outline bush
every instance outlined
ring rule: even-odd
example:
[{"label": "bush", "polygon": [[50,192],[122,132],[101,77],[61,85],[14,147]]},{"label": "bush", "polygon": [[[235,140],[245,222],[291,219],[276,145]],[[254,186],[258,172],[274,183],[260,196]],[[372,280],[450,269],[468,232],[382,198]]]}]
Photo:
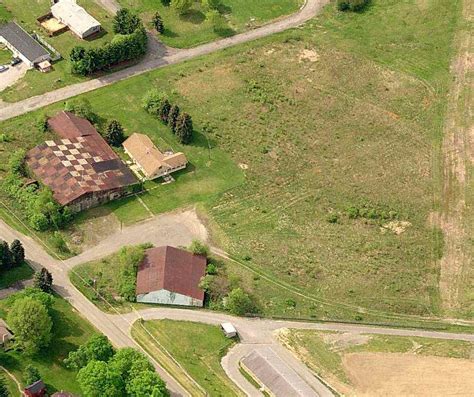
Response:
[{"label": "bush", "polygon": [[222,4],[221,0],[202,0],[203,5],[208,9],[213,10],[218,10],[221,6]]},{"label": "bush", "polygon": [[337,2],[337,6],[340,11],[349,11],[358,12],[362,11],[369,5],[370,1],[371,0],[338,0]]},{"label": "bush", "polygon": [[98,122],[99,117],[93,110],[92,106],[88,100],[84,98],[79,98],[81,99],[75,100],[67,101],[65,105],[64,110],[75,114],[76,116],[87,119],[89,121],[94,124]]},{"label": "bush", "polygon": [[164,26],[163,21],[160,14],[157,12],[156,12],[153,17],[152,22],[153,25],[156,30],[159,34],[163,34],[165,29]]},{"label": "bush", "polygon": [[229,293],[225,302],[225,308],[230,312],[235,315],[241,316],[244,315],[254,313],[257,311],[254,303],[250,296],[240,288],[236,288]]},{"label": "bush", "polygon": [[189,248],[189,249],[193,254],[205,256],[206,258],[210,255],[210,250],[209,246],[205,244],[198,240],[193,240]]},{"label": "bush", "polygon": [[338,214],[332,213],[327,216],[327,222],[333,224],[338,223],[339,219],[339,218]]},{"label": "bush", "polygon": [[194,131],[192,118],[189,114],[185,113],[181,113],[178,117],[175,128],[175,132],[181,144],[190,144],[193,139],[193,135]]},{"label": "bush", "polygon": [[44,133],[48,130],[48,117],[47,115],[43,113],[44,114],[40,114],[37,119],[36,124],[37,127],[39,132]]},{"label": "bush", "polygon": [[171,6],[177,13],[181,15],[184,14],[190,9],[193,4],[193,0],[171,0]]},{"label": "bush", "polygon": [[155,89],[153,89],[148,91],[145,95],[142,100],[142,106],[144,110],[153,115],[158,115],[163,103],[167,99],[165,94]]},{"label": "bush", "polygon": [[25,367],[23,374],[24,382],[26,385],[30,385],[41,379],[41,377],[38,369],[30,364]]}]

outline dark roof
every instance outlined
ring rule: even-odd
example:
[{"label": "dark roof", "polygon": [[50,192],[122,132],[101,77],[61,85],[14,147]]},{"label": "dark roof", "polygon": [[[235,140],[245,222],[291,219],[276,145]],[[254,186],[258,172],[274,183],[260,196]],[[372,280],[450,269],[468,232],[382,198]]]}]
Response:
[{"label": "dark roof", "polygon": [[8,22],[10,23],[0,24],[0,36],[3,36],[5,40],[9,43],[20,53],[31,62],[35,62],[39,58],[49,55],[49,52],[15,22]]},{"label": "dark roof", "polygon": [[144,261],[140,264],[137,276],[137,284],[136,291],[137,295],[165,289],[171,292],[177,293],[200,300],[204,300],[204,291],[198,287],[201,278],[205,275],[206,263],[206,259],[204,256],[196,255],[183,250],[168,246],[153,248],[146,250]]},{"label": "dark roof", "polygon": [[26,387],[25,386],[25,391],[28,391],[33,394],[38,393],[45,389],[45,385],[42,380],[38,380],[32,384]]},{"label": "dark roof", "polygon": [[38,179],[52,189],[54,198],[62,205],[69,205],[75,200],[88,193],[113,190],[137,183],[137,179],[89,122],[85,123],[76,119],[83,120],[75,116],[72,118],[65,112],[69,120],[73,120],[74,129],[67,129],[71,126],[66,123],[66,129],[60,131],[77,134],[77,137],[46,142],[28,151],[26,158],[26,162]]},{"label": "dark roof", "polygon": [[61,111],[56,115],[48,120],[48,124],[52,130],[62,138],[67,139],[71,138],[75,138],[97,134],[97,132],[93,125],[86,119],[77,116],[73,113],[65,111]]}]

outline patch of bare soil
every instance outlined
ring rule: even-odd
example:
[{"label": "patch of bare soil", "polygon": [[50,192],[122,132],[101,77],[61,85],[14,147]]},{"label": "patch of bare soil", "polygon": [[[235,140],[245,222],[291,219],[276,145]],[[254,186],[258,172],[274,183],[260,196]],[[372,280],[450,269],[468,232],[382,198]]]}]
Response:
[{"label": "patch of bare soil", "polygon": [[322,335],[324,342],[330,345],[330,349],[337,352],[342,351],[352,346],[362,345],[366,344],[370,341],[371,337],[370,335],[350,333],[327,333]]},{"label": "patch of bare soil", "polygon": [[448,396],[471,396],[474,389],[474,362],[469,360],[422,356],[417,356],[412,354],[392,353],[350,353],[343,356],[343,365],[354,387],[354,396],[415,396],[419,397]]},{"label": "patch of bare soil", "polygon": [[299,61],[300,63],[306,61],[312,62],[316,62],[318,61],[320,57],[318,53],[316,51],[307,49],[305,49],[301,51],[299,55]]},{"label": "patch of bare soil", "polygon": [[[442,211],[439,217],[439,225],[443,231],[445,240],[444,254],[441,261],[440,281],[439,283],[443,306],[449,310],[457,309],[459,305],[459,286],[463,271],[469,267],[471,259],[466,251],[467,247],[466,240],[473,232],[472,225],[465,225],[467,172],[472,163],[472,128],[473,124],[472,115],[472,82],[473,70],[472,55],[473,49],[471,32],[467,30],[461,30],[456,38],[458,45],[458,55],[452,65],[452,71],[454,78],[449,94],[447,113],[444,129],[444,138],[442,147],[444,175],[442,205]],[[472,20],[473,12],[471,2],[464,0],[463,16],[467,20]]]},{"label": "patch of bare soil", "polygon": [[407,221],[392,221],[382,225],[381,230],[383,232],[390,231],[397,235],[399,235],[405,232],[407,228],[411,226],[411,223]]}]

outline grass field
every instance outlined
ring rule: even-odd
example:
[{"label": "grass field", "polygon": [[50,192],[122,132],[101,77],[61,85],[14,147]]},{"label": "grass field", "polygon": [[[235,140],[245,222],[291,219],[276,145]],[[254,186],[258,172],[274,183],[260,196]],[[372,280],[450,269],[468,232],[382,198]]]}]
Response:
[{"label": "grass field", "polygon": [[[13,373],[21,383],[23,382],[22,373],[24,368],[29,364],[33,365],[38,368],[42,378],[46,384],[49,392],[51,393],[62,390],[66,390],[72,393],[81,394],[81,391],[76,381],[76,373],[65,368],[62,362],[69,352],[78,348],[80,344],[85,342],[97,331],[85,320],[63,299],[56,297],[52,308],[53,330],[53,338],[49,348],[42,350],[36,357],[28,358],[23,354],[12,351],[2,354],[1,358],[3,366]],[[0,300],[0,316],[3,318],[8,310],[5,300]]]},{"label": "grass field", "polygon": [[[330,5],[321,16],[299,29],[124,81],[86,95],[98,113],[107,117],[116,117],[126,126],[128,133],[145,131],[159,143],[162,137],[175,149],[183,150],[197,168],[178,177],[177,183],[158,188],[140,196],[154,214],[198,201],[207,211],[216,241],[240,261],[276,283],[288,285],[305,297],[286,307],[281,295],[288,293],[276,285],[273,297],[250,276],[249,283],[264,308],[264,313],[336,319],[367,320],[379,314],[394,322],[393,313],[420,315],[442,315],[438,286],[439,262],[443,247],[442,233],[428,224],[429,214],[439,206],[440,180],[440,146],[446,91],[450,82],[449,65],[453,52],[452,42],[459,14],[459,2],[438,0],[428,3],[391,1],[375,2],[364,14],[340,14]],[[198,133],[207,125],[207,137],[200,135],[196,145],[181,148],[162,127],[139,109],[140,97],[151,87],[159,87],[192,114]],[[1,129],[13,134],[19,129],[30,132],[36,115],[32,113],[1,124]],[[126,201],[127,211],[120,211],[122,203],[114,203],[113,211],[126,222],[139,217],[141,203],[135,199]],[[23,134],[0,154],[4,160],[12,145],[23,144]],[[211,144],[211,162],[207,156],[207,139]]]},{"label": "grass field", "polygon": [[[0,98],[8,102],[13,102],[71,84],[85,80],[85,78],[70,74],[69,55],[72,48],[78,45],[85,47],[98,47],[110,41],[113,36],[112,23],[112,17],[102,8],[92,0],[81,0],[77,2],[102,24],[103,34],[99,37],[92,40],[81,40],[70,31],[51,38],[47,37],[47,33],[37,25],[36,19],[48,12],[51,6],[51,0],[37,0],[33,1],[25,0],[2,0],[3,5],[17,22],[28,31],[37,31],[62,55],[63,59],[55,63],[53,71],[45,74],[34,70],[28,71],[25,77],[10,87],[0,93]],[[0,19],[2,12],[0,7]]]},{"label": "grass field", "polygon": [[26,263],[19,266],[9,270],[0,272],[0,289],[9,287],[10,286],[18,281],[24,280],[28,279],[32,277],[34,272],[32,268]]},{"label": "grass field", "polygon": [[9,64],[12,58],[12,53],[5,47],[6,48],[2,48],[0,45],[0,65],[5,65]]},{"label": "grass field", "polygon": [[[235,342],[225,337],[219,327],[199,323],[167,320],[147,321],[142,324],[151,334],[177,361],[187,372],[210,396],[229,396],[242,395],[225,373],[221,366],[220,361],[227,351]],[[131,333],[141,346],[148,350],[150,346],[157,346],[156,341],[146,333],[139,332],[142,325],[136,323]],[[162,359],[161,355],[157,357],[149,351],[159,363]]]},{"label": "grass field", "polygon": [[[410,361],[415,357],[457,359],[470,360],[473,344],[468,342],[460,341],[413,337],[404,337],[373,335],[355,335],[327,332],[318,332],[307,330],[287,330],[278,336],[283,344],[298,356],[307,366],[334,386],[340,392],[350,394],[354,393],[353,387],[357,387],[348,369],[349,361],[348,357],[359,354],[375,353],[380,354],[376,357],[390,357],[390,354],[397,354],[396,358],[404,358],[399,353],[405,354]],[[421,393],[423,380],[419,379],[418,389]],[[377,379],[373,378],[374,383],[377,383]]]},{"label": "grass field", "polygon": [[151,27],[151,20],[155,12],[159,12],[163,19],[165,27],[165,33],[158,38],[171,47],[182,48],[191,47],[250,29],[276,18],[293,13],[302,5],[303,0],[261,0],[257,2],[252,0],[223,0],[223,5],[220,9],[226,20],[226,28],[216,33],[206,17],[206,9],[196,1],[193,7],[185,14],[180,16],[170,7],[164,6],[161,2],[152,0],[118,0],[122,6],[137,11],[145,22]]},{"label": "grass field", "polygon": [[5,372],[0,369],[0,374],[3,378],[5,381],[5,383],[10,394],[9,396],[12,397],[21,397],[21,395],[18,389],[17,385],[11,377]]}]

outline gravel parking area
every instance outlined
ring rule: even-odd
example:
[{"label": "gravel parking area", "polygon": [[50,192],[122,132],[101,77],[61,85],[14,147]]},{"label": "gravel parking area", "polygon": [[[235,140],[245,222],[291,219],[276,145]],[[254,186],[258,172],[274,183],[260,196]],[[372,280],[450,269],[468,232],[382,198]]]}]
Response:
[{"label": "gravel parking area", "polygon": [[25,75],[28,69],[27,65],[24,63],[19,64],[12,67],[8,65],[8,70],[0,73],[0,92],[6,88],[12,85],[20,79]]}]

